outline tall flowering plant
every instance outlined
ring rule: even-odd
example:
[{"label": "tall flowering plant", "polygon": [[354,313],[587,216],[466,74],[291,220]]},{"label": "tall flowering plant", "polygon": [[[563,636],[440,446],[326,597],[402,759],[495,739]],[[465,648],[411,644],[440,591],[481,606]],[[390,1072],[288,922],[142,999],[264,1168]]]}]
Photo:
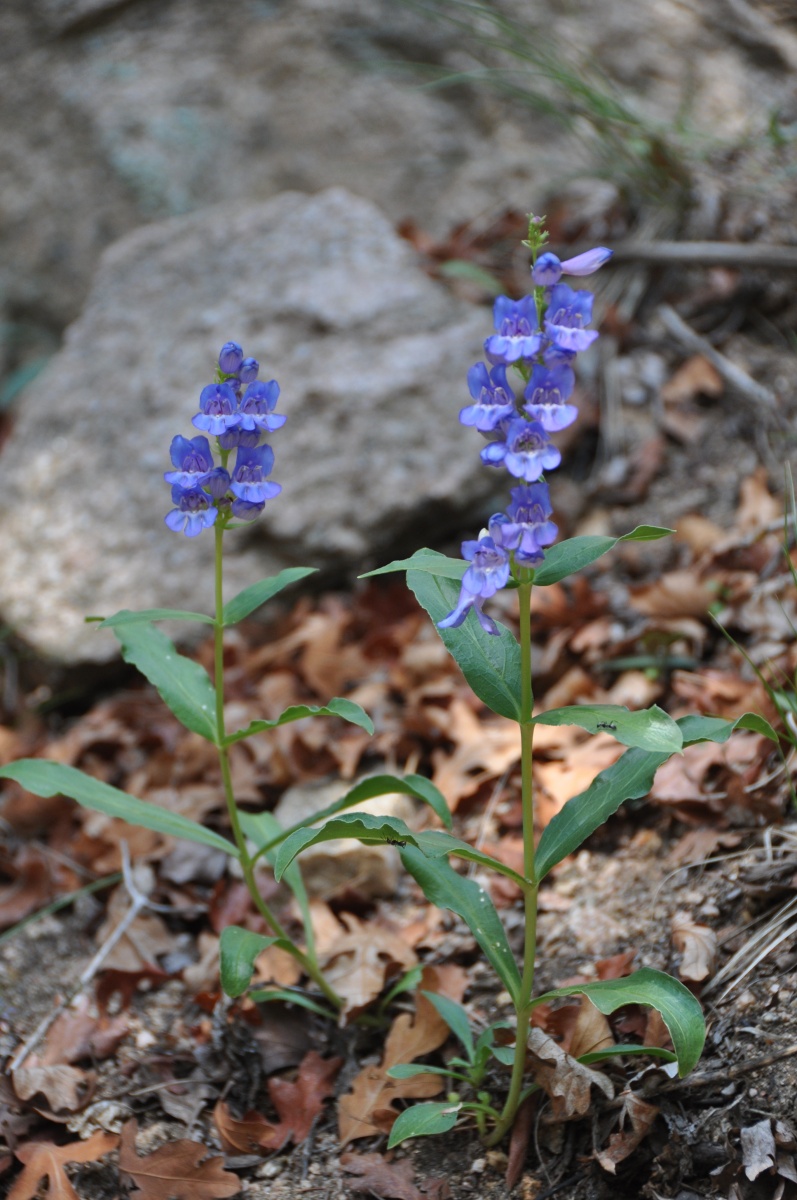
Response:
[{"label": "tall flowering plant", "polygon": [[[462,408],[458,419],[486,439],[479,455],[484,466],[508,472],[509,498],[505,510],[493,515],[477,539],[464,541],[460,560],[425,549],[372,573],[406,570],[408,584],[433,621],[476,695],[495,712],[519,725],[524,856],[522,873],[440,831],[407,840],[401,858],[430,901],[461,916],[506,989],[515,1011],[514,1047],[494,1044],[500,1021],[474,1038],[464,1008],[432,998],[462,1045],[464,1056],[451,1060],[453,1090],[445,1102],[420,1103],[400,1113],[390,1133],[391,1146],[410,1136],[447,1131],[465,1116],[475,1120],[487,1145],[497,1144],[511,1128],[521,1101],[540,1087],[526,1078],[531,1014],[538,1005],[576,993],[584,994],[604,1015],[632,1002],[657,1008],[669,1030],[679,1073],[686,1074],[699,1059],[706,1034],[700,1004],[681,982],[647,965],[623,979],[568,986],[534,996],[538,893],[545,876],[627,800],[646,796],[658,766],[688,745],[704,740],[725,741],[736,727],[755,728],[775,739],[774,731],[754,713],[733,722],[694,715],[675,721],[657,706],[637,713],[616,705],[580,705],[535,713],[532,684],[531,587],[551,585],[600,557],[620,541],[657,539],[673,531],[644,525],[621,537],[584,536],[558,543],[547,477],[562,461],[554,436],[578,418],[573,396],[575,358],[599,337],[591,327],[594,295],[561,280],[591,274],[610,259],[610,250],[600,247],[563,261],[545,248],[547,237],[541,218],[530,217],[527,245],[531,253],[531,292],[517,301],[501,295],[494,305],[495,331],[484,341],[484,359],[468,371],[469,404]],[[594,734],[606,732],[628,748],[617,761],[563,807],[534,843],[533,742],[535,727],[574,724]],[[516,954],[486,889],[476,880],[457,873],[448,860],[457,856],[511,879],[522,893],[525,916],[522,948]],[[502,589],[514,589],[518,598],[518,638],[484,609]],[[511,1069],[504,1101],[496,1104],[484,1084],[495,1079],[491,1058]],[[389,1073],[401,1079],[430,1068],[402,1063]],[[648,1053],[642,1046],[613,1047],[608,1053]]]}]

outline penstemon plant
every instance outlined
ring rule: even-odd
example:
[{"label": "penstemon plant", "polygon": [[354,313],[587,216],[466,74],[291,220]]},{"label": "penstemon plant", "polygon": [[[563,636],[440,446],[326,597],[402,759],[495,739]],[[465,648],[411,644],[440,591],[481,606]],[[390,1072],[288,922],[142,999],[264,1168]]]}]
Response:
[{"label": "penstemon plant", "polygon": [[[223,595],[223,550],[225,534],[257,518],[282,487],[269,479],[275,455],[266,438],[282,427],[287,418],[275,410],[280,391],[277,381],[258,382],[259,362],[244,356],[240,345],[229,341],[220,352],[215,381],[203,388],[192,424],[202,433],[190,439],[177,435],[170,445],[173,470],[165,473],[174,506],[164,519],[169,529],[192,538],[211,528],[215,539],[214,579],[215,615],[171,609],[123,610],[99,623],[117,636],[124,659],[138,668],[185,727],[216,746],[232,840],[184,816],[136,798],[70,766],[39,759],[20,760],[0,769],[0,777],[11,778],[36,795],[67,795],[84,806],[152,830],[219,849],[237,859],[252,902],[272,932],[267,936],[234,925],[223,929],[220,941],[220,980],[227,994],[236,998],[250,987],[256,956],[273,944],[290,954],[322,995],[275,988],[253,994],[259,999],[286,999],[328,1016],[336,1016],[344,1002],[325,977],[316,954],[309,903],[298,865],[292,862],[280,874],[294,896],[303,922],[304,946],[292,939],[260,892],[255,874],[262,859],[273,865],[281,845],[319,819],[330,818],[376,796],[403,792],[429,805],[447,827],[452,822],[444,798],[429,780],[415,774],[400,778],[386,774],[365,778],[325,809],[284,831],[270,812],[251,813],[240,809],[235,800],[229,752],[235,743],[292,721],[319,716],[337,717],[373,732],[372,720],[358,704],[338,696],[323,706],[293,705],[273,719],[252,721],[246,728],[227,731],[224,713],[224,631],[246,618],[289,585],[313,573],[313,568],[288,568],[249,587],[225,603]],[[155,623],[163,620],[197,622],[212,626],[214,637],[214,679],[196,662],[182,655]],[[207,436],[214,438],[215,456]]]}]

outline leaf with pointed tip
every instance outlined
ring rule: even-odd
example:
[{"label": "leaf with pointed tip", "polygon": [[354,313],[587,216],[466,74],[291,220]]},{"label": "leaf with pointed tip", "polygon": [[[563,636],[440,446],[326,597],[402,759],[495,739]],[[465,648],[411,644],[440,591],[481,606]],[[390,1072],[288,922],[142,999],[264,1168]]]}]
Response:
[{"label": "leaf with pointed tip", "polygon": [[689,715],[679,719],[678,724],[681,729],[685,746],[707,741],[718,743],[725,743],[736,729],[750,730],[760,734],[777,744],[779,739],[771,724],[758,713],[748,712],[733,720],[726,720],[722,718],[698,715]]},{"label": "leaf with pointed tip", "polygon": [[227,736],[224,744],[229,745],[263,731],[269,730],[288,723],[308,717],[325,716],[339,717],[366,730],[370,734],[374,734],[374,727],[371,719],[361,706],[347,699],[336,697],[323,706],[297,705],[289,707],[275,720],[254,720],[250,725]]},{"label": "leaf with pointed tip", "polygon": [[518,969],[507,940],[505,931],[494,905],[484,889],[476,881],[458,874],[445,859],[429,860],[418,849],[408,846],[399,852],[405,867],[417,882],[427,899],[437,907],[450,909],[463,919],[512,998],[516,1008],[520,1003],[521,981]]},{"label": "leaf with pointed tip", "polygon": [[39,759],[23,759],[0,768],[0,778],[13,779],[33,794],[45,797],[67,795],[82,806],[154,831],[221,850],[233,857],[240,857],[237,848],[227,839],[182,815],[141,800],[67,765]]},{"label": "leaf with pointed tip", "polygon": [[399,571],[420,571],[428,573],[436,577],[459,581],[470,564],[464,560],[451,558],[439,552],[428,549],[420,549],[409,558],[396,560],[389,564],[364,574],[359,578],[367,578]]},{"label": "leaf with pointed tip", "polygon": [[290,953],[294,948],[291,942],[286,939],[263,935],[232,925],[226,927],[222,932],[220,940],[220,973],[222,988],[228,996],[235,998],[243,994],[249,985],[253,974],[255,961],[262,951],[274,945]]},{"label": "leaf with pointed tip", "polygon": [[535,569],[533,582],[535,586],[547,586],[558,582],[595,561],[615,547],[619,542],[656,540],[674,533],[673,529],[643,525],[620,537],[589,535],[572,538],[546,549],[543,563]]},{"label": "leaf with pointed tip", "polygon": [[[258,852],[262,850],[273,868],[276,857],[276,844],[284,832],[272,812],[251,813],[239,810],[239,820],[244,836],[252,842]],[[316,961],[314,933],[309,900],[298,862],[293,862],[284,873],[284,881],[294,895],[300,910],[308,955],[312,961]]]},{"label": "leaf with pointed tip", "polygon": [[206,614],[167,608],[158,608],[136,611],[123,609],[110,617],[105,619],[97,627],[101,629],[112,628],[122,625],[149,623],[159,620],[172,620],[210,624],[214,624],[214,618]]},{"label": "leaf with pointed tip", "polygon": [[455,1126],[462,1104],[430,1101],[413,1105],[401,1112],[392,1127],[386,1148],[390,1149],[409,1138],[439,1134],[451,1130]]},{"label": "leaf with pointed tip", "polygon": [[549,726],[576,725],[592,733],[607,732],[618,741],[628,746],[661,753],[674,753],[682,751],[683,735],[677,723],[657,705],[645,710],[630,711],[627,707],[616,705],[597,705],[585,704],[554,709],[540,714],[534,718],[534,723]]},{"label": "leaf with pointed tip", "polygon": [[224,606],[222,614],[224,625],[228,627],[237,624],[288,586],[316,572],[317,568],[296,567],[283,569],[275,576],[260,581],[246,588]]},{"label": "leaf with pointed tip", "polygon": [[186,728],[217,744],[216,699],[214,687],[206,671],[199,663],[179,654],[171,640],[152,623],[115,625],[112,630],[120,643],[124,660],[135,665],[156,689],[166,704]]},{"label": "leaf with pointed tip", "polygon": [[705,1022],[700,1004],[682,982],[662,972],[648,968],[644,968],[626,977],[592,983],[572,985],[554,989],[534,999],[533,1007],[558,997],[579,994],[585,995],[603,1015],[609,1015],[625,1005],[639,1004],[655,1008],[661,1015],[670,1033],[678,1063],[679,1074],[682,1078],[691,1071],[699,1060],[705,1040]]},{"label": "leaf with pointed tip", "polygon": [[467,1012],[464,1007],[445,995],[424,991],[423,995],[430,1001],[464,1048],[469,1061],[473,1062],[475,1050],[473,1037]]}]

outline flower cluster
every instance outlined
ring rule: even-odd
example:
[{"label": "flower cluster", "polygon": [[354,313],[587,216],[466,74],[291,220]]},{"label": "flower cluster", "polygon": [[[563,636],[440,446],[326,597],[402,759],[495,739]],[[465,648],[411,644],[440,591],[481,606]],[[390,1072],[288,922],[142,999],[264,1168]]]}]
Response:
[{"label": "flower cluster", "polygon": [[[468,371],[468,388],[473,402],[460,411],[460,422],[479,431],[488,440],[480,455],[484,464],[504,468],[520,483],[513,488],[506,512],[494,515],[478,540],[463,542],[462,556],[472,564],[466,569],[457,606],[438,626],[445,629],[461,625],[472,608],[485,632],[498,634],[498,626],[483,611],[483,602],[505,586],[516,570],[538,566],[557,534],[544,473],[560,465],[562,455],[549,438],[574,422],[579,410],[569,402],[576,382],[572,364],[578,352],[587,349],[599,335],[586,327],[592,319],[593,294],[562,284],[560,277],[590,275],[609,259],[613,251],[600,247],[561,262],[553,252],[537,253],[548,238],[538,218],[531,217],[527,244],[533,252],[533,292],[516,301],[500,295],[494,303],[495,332],[483,344],[489,366],[481,361]],[[518,378],[511,384],[506,377],[510,368]]]},{"label": "flower cluster", "polygon": [[[282,427],[286,416],[274,412],[280,391],[277,381],[258,382],[259,364],[254,358],[245,358],[241,348],[236,342],[227,342],[220,352],[215,382],[203,388],[199,400],[199,411],[191,423],[203,433],[190,439],[178,435],[171,442],[170,455],[174,470],[165,473],[164,478],[172,487],[173,508],[164,519],[168,528],[192,537],[219,521],[226,525],[231,519],[252,520],[262,512],[267,501],[280,493],[282,486],[268,480],[274,461],[274,451],[262,438]],[[214,437],[220,461],[217,465],[206,434]],[[234,465],[228,470],[228,461],[233,449],[236,453]]]}]

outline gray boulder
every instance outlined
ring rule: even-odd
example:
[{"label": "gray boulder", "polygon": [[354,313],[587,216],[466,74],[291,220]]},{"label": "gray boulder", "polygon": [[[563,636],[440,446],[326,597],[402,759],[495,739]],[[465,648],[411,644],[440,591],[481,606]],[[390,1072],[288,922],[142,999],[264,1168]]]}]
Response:
[{"label": "gray boulder", "polygon": [[256,206],[218,208],[142,228],[111,246],[102,259],[83,313],[67,332],[64,347],[24,395],[16,425],[1,454],[4,482],[0,507],[1,617],[39,653],[66,662],[109,659],[116,651],[112,637],[84,624],[86,614],[108,614],[122,607],[175,606],[211,610],[212,535],[186,539],[167,530],[162,517],[171,505],[162,473],[169,468],[168,447],[176,432],[190,437],[200,389],[212,379],[218,347],[232,338],[261,361],[261,378],[277,378],[282,388],[279,408],[290,420],[272,439],[277,457],[273,477],[285,490],[253,527],[228,534],[227,595],[288,564],[356,571],[390,555],[394,539],[417,523],[430,539],[436,520],[453,519],[487,498],[493,475],[479,466],[474,435],[457,424],[458,408],[467,401],[465,375],[491,326],[488,312],[460,302],[422,271],[413,252],[374,205],[338,188],[312,197],[288,192]]}]

